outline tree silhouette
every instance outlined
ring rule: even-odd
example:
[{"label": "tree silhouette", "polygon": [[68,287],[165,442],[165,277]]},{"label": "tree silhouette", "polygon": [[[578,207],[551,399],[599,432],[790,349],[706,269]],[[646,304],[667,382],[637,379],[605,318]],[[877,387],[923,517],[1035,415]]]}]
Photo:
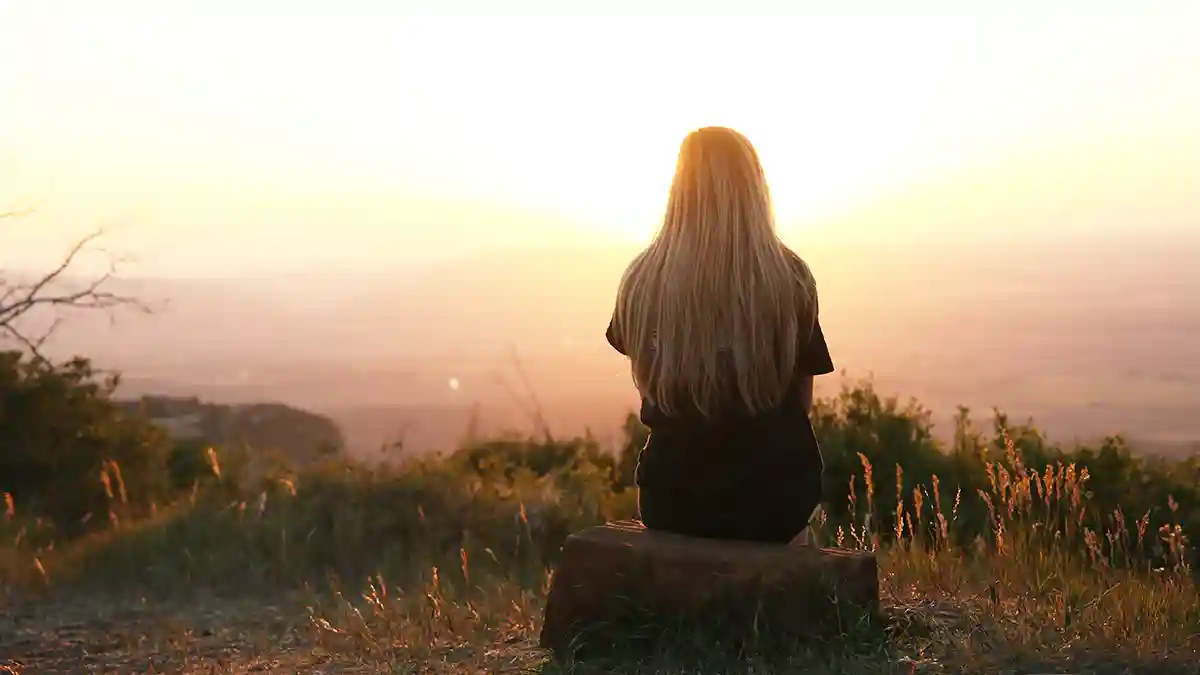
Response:
[{"label": "tree silhouette", "polygon": [[[130,307],[149,312],[149,307],[137,299],[109,291],[105,288],[114,277],[120,260],[94,245],[105,235],[103,229],[98,229],[77,241],[54,268],[42,274],[23,280],[12,278],[0,267],[0,336],[16,343],[35,359],[45,361],[40,349],[61,323],[62,317],[57,315],[47,328],[35,329],[23,325],[22,319],[40,309],[61,310],[108,310],[120,307]],[[81,282],[71,283],[71,272],[80,254],[90,249],[104,253],[108,258],[108,270],[102,274]],[[0,212],[0,224],[32,214],[31,210]]]}]

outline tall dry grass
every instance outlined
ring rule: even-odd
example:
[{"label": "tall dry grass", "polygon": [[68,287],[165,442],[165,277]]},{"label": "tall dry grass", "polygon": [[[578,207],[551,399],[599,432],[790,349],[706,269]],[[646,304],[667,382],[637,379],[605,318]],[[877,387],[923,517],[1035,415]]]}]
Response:
[{"label": "tall dry grass", "polygon": [[[493,466],[468,470],[453,458],[413,461],[395,469],[335,463],[264,481],[242,481],[228,474],[214,453],[209,456],[213,482],[139,520],[122,520],[120,466],[107,466],[101,477],[111,501],[108,530],[62,543],[39,521],[24,519],[10,495],[5,497],[0,570],[9,586],[55,595],[149,593],[184,597],[197,591],[240,594],[302,592],[308,606],[306,639],[328,653],[379,664],[433,663],[488,672],[543,663],[547,657],[533,645],[558,548],[568,533],[596,523],[634,516],[633,492],[613,490],[611,474],[585,461],[571,461],[540,476],[525,467]],[[1178,522],[1151,528],[1148,513],[1131,518],[1115,508],[1104,531],[1089,527],[1089,471],[1068,463],[1028,469],[1010,440],[1003,460],[986,462],[987,484],[971,495],[932,476],[929,484],[908,482],[900,465],[892,477],[879,476],[865,455],[858,455],[862,470],[849,478],[848,521],[837,522],[822,511],[812,533],[819,544],[873,551],[879,556],[889,639],[883,643],[841,645],[835,653],[796,652],[790,665],[841,672],[878,672],[880,667],[989,667],[999,664],[1155,664],[1161,668],[1181,667],[1197,654],[1200,609],[1187,538]],[[643,667],[729,672],[757,663],[752,644],[732,656],[712,636],[672,635]],[[986,530],[970,539],[955,534],[960,513],[971,501],[987,510]],[[895,509],[879,507],[884,490],[894,490]]]}]

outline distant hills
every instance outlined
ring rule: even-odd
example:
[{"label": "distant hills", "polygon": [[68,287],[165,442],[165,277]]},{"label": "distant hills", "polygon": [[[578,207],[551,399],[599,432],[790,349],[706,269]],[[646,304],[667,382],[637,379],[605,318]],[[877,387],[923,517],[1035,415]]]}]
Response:
[{"label": "distant hills", "polygon": [[[76,315],[54,336],[53,351],[91,355],[99,365],[124,371],[121,396],[194,397],[222,405],[268,400],[319,413],[340,424],[353,452],[370,452],[404,434],[411,451],[445,447],[462,436],[472,419],[482,418],[482,427],[529,426],[527,408],[533,395],[559,431],[614,430],[635,402],[626,364],[602,340],[619,275],[636,249],[596,244],[574,248],[510,251],[388,271],[307,272],[268,279],[127,279],[118,289],[166,306],[157,314]],[[954,236],[905,244],[902,231],[874,240],[825,233],[787,235],[818,274],[824,323],[837,366],[856,378],[873,374],[880,389],[917,398],[941,416],[963,403],[984,415],[995,405],[1018,419],[1030,416],[1059,438],[1088,437],[1121,431],[1150,443],[1185,445],[1200,438],[1200,354],[1200,265],[1200,233],[1154,237],[1106,232],[982,237]]]},{"label": "distant hills", "polygon": [[277,452],[295,462],[312,462],[324,456],[339,454],[346,450],[346,442],[339,427],[329,418],[290,406],[274,403],[223,405],[203,402],[195,397],[144,396],[137,400],[120,401],[124,408],[165,428],[174,439],[194,441],[211,446],[247,446],[257,451]]}]

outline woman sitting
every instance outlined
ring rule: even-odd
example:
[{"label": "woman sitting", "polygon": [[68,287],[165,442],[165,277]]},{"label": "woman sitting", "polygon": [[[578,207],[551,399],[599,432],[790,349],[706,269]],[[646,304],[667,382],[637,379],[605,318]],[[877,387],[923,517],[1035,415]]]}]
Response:
[{"label": "woman sitting", "polygon": [[649,528],[702,537],[770,542],[805,542],[809,521],[821,500],[823,461],[809,418],[814,377],[835,370],[818,319],[817,289],[809,267],[777,238],[770,194],[757,153],[744,135],[726,128],[712,127],[690,132],[681,145],[663,223],[652,243],[632,261],[622,278],[607,336],[612,347],[630,358],[633,379],[642,399],[640,417],[651,432],[635,471],[641,520]]}]

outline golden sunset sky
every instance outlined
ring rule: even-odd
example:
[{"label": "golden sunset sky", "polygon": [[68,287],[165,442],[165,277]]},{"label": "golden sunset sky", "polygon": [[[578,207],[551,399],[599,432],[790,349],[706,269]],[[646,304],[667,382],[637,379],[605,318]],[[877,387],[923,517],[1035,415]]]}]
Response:
[{"label": "golden sunset sky", "polygon": [[[656,9],[659,16],[568,16],[562,4],[501,3],[517,16],[471,16],[469,3],[239,0],[0,0],[0,209],[38,203],[36,216],[4,224],[0,265],[45,265],[72,239],[98,225],[114,226],[109,245],[137,258],[139,274],[267,273],[294,268],[381,268],[499,248],[576,244],[588,236],[629,243],[647,239],[660,213],[679,141],[693,127],[721,123],[745,132],[762,153],[788,240],[835,238],[842,229],[870,237],[934,238],[963,228],[1006,233],[1060,226],[1087,231],[1152,228],[1167,232],[1200,225],[1200,3],[1006,2],[1003,11],[946,13],[960,4],[902,3],[920,14],[882,14],[891,3],[858,3],[839,17],[817,9],[834,3],[795,3],[795,16],[714,16],[703,3],[604,3],[608,12]],[[417,16],[432,7],[463,16]]]}]

